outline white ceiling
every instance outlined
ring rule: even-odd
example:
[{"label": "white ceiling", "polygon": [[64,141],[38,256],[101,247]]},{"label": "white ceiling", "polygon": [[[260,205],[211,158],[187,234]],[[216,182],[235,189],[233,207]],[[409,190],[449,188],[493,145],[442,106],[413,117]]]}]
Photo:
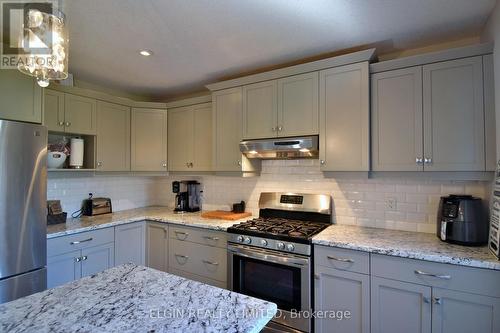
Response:
[{"label": "white ceiling", "polygon": [[[417,47],[446,40],[477,36],[495,4],[495,0],[145,0],[65,0],[64,5],[70,31],[70,70],[76,78],[131,93],[159,96],[169,96],[201,90],[205,84],[216,81],[223,77],[316,55],[366,44],[377,44],[380,51]],[[139,49],[151,49],[155,54],[148,58],[138,55]]]}]

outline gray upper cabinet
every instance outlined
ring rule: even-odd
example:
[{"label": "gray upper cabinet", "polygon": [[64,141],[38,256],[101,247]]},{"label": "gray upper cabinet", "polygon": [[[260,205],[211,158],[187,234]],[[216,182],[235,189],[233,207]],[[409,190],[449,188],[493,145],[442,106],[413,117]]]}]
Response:
[{"label": "gray upper cabinet", "polygon": [[241,171],[241,153],[239,149],[239,142],[241,141],[242,107],[242,87],[235,88],[217,91],[212,94],[213,104],[213,128],[214,138],[213,153],[214,171]]},{"label": "gray upper cabinet", "polygon": [[133,108],[131,115],[131,167],[132,171],[167,171],[167,110],[139,108]]},{"label": "gray upper cabinet", "polygon": [[243,139],[249,139],[268,138],[277,136],[277,114],[278,110],[277,95],[277,89],[278,85],[276,80],[271,81],[266,81],[244,86],[243,87]]},{"label": "gray upper cabinet", "polygon": [[65,94],[64,103],[64,113],[65,131],[68,132],[78,134],[95,135],[97,131],[96,110],[97,109],[96,100],[91,98],[69,94]]},{"label": "gray upper cabinet", "polygon": [[154,223],[149,222],[146,226],[147,234],[146,232],[147,242],[147,253],[146,262],[147,266],[161,271],[168,271],[168,227],[166,224]]},{"label": "gray upper cabinet", "polygon": [[474,332],[489,333],[495,333],[500,332],[500,298],[472,294],[438,288],[433,288],[432,292],[433,296],[432,315],[432,333],[439,333]]},{"label": "gray upper cabinet", "polygon": [[483,79],[482,56],[474,57],[442,62],[423,66],[423,88],[424,142],[424,154],[425,170],[432,171],[485,171],[485,145],[483,91]]},{"label": "gray upper cabinet", "polygon": [[118,265],[126,263],[133,263],[137,265],[145,265],[146,259],[146,227],[145,222],[136,222],[134,223],[126,224],[115,227],[115,265]]},{"label": "gray upper cabinet", "polygon": [[371,277],[371,333],[431,333],[431,287],[408,283],[383,278]]},{"label": "gray upper cabinet", "polygon": [[212,103],[204,103],[195,105],[175,108],[168,111],[169,123],[168,129],[169,143],[169,171],[211,171],[212,167]]},{"label": "gray upper cabinet", "polygon": [[308,73],[284,78],[278,80],[278,106],[277,135],[281,137],[307,135],[319,134],[319,111],[318,104],[319,98],[318,85],[319,83],[318,72]]},{"label": "gray upper cabinet", "polygon": [[319,85],[320,93],[320,162],[322,171],[369,171],[369,91],[368,62],[363,62],[320,71]]},{"label": "gray upper cabinet", "polygon": [[33,78],[21,73],[16,70],[2,70],[0,73],[0,98],[1,102],[0,119],[12,120],[36,123],[42,123],[42,90]]},{"label": "gray upper cabinet", "polygon": [[48,89],[44,89],[44,111],[43,124],[47,127],[49,131],[64,131],[64,93],[57,91]]},{"label": "gray upper cabinet", "polygon": [[97,103],[97,169],[100,171],[130,171],[130,108],[125,106],[99,101]]},{"label": "gray upper cabinet", "polygon": [[351,318],[342,320],[330,318],[317,318],[315,321],[315,332],[320,333],[340,332],[361,333],[370,333],[370,277],[368,275],[320,266],[315,266],[315,285],[314,283],[315,307],[315,311],[350,310]]},{"label": "gray upper cabinet", "polygon": [[420,66],[379,73],[372,75],[371,81],[372,143],[372,171],[423,171],[423,148],[422,89],[422,70]]}]

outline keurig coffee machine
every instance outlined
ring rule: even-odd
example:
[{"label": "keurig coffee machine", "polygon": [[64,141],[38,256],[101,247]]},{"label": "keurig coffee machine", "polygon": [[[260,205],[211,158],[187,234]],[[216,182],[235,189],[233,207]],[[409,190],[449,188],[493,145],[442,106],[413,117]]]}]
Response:
[{"label": "keurig coffee machine", "polygon": [[174,212],[195,212],[201,210],[201,184],[196,181],[191,180],[189,181],[176,181],[172,182],[172,189],[173,193],[176,193],[175,202]]},{"label": "keurig coffee machine", "polygon": [[444,241],[464,245],[483,245],[487,243],[488,239],[488,218],[486,212],[486,207],[481,199],[468,195],[450,195],[441,198],[438,212],[436,233],[437,231],[437,237]]}]

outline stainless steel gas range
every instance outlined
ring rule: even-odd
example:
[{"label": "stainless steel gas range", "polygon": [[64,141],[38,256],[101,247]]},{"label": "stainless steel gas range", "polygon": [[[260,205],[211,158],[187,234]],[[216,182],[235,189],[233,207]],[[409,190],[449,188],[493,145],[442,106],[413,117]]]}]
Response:
[{"label": "stainless steel gas range", "polygon": [[331,196],[327,195],[268,192],[260,194],[259,205],[259,218],[238,224],[229,228],[228,250],[229,278],[231,290],[244,294],[277,303],[279,311],[269,326],[268,330],[296,332],[294,331],[310,332],[312,324],[308,316],[300,315],[300,311],[312,311],[312,237],[330,225],[332,220]]}]

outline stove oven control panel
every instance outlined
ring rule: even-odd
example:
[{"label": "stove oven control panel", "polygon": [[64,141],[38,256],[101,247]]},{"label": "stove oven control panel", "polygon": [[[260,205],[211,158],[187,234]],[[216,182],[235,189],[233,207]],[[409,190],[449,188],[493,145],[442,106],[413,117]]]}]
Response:
[{"label": "stove oven control panel", "polygon": [[276,250],[281,252],[285,252],[298,254],[309,255],[311,254],[311,246],[308,244],[297,243],[278,240],[245,235],[229,234],[229,238],[228,241],[233,243],[255,247],[263,248],[271,250]]}]

